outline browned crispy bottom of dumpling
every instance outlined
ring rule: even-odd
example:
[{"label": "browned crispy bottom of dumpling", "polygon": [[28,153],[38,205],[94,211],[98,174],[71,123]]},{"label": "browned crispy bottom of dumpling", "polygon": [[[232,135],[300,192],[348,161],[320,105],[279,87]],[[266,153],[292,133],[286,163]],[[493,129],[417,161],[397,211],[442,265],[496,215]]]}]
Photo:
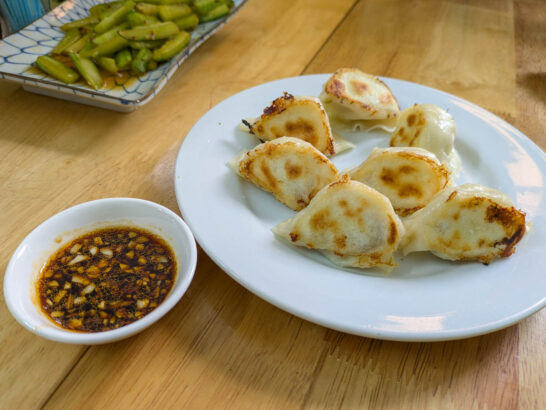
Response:
[{"label": "browned crispy bottom of dumpling", "polygon": [[428,205],[405,220],[406,234],[401,245],[404,254],[427,250],[444,259],[465,261],[474,260],[487,264],[497,257],[508,257],[514,253],[516,245],[526,233],[525,213],[515,208],[509,198],[500,191],[473,184],[465,184],[458,187],[450,187],[439,193]]},{"label": "browned crispy bottom of dumpling", "polygon": [[[488,246],[496,250],[487,254],[477,256],[476,259],[483,263],[488,264],[497,257],[505,258],[510,256],[515,252],[517,243],[521,240],[526,232],[525,213],[513,207],[504,207],[492,201],[491,199],[482,197],[475,197],[466,201],[462,207],[472,207],[486,206],[484,221],[489,224],[495,223],[503,227],[504,232],[504,236],[488,243],[486,239],[480,239],[477,246]],[[472,255],[467,256],[465,255],[458,260],[474,260]],[[454,245],[448,241],[442,243],[447,247]],[[469,250],[469,248],[464,247],[463,251]]]},{"label": "browned crispy bottom of dumpling", "polygon": [[284,95],[274,100],[271,105],[265,108],[263,113],[253,124],[249,124],[250,132],[263,140],[268,141],[285,136],[293,137],[301,139],[309,143],[326,155],[333,155],[336,153],[334,145],[334,139],[327,114],[319,100],[313,97],[295,96],[285,92]]}]

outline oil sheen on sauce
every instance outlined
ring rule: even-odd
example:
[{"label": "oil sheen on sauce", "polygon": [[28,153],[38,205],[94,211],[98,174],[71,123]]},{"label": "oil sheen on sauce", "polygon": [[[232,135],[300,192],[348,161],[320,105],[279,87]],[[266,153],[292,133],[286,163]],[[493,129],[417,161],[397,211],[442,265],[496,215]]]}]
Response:
[{"label": "oil sheen on sauce", "polygon": [[94,231],[79,237],[63,247],[52,256],[42,270],[36,287],[42,311],[58,325],[66,329],[85,332],[99,332],[115,329],[131,323],[145,316],[161,304],[172,288],[176,273],[176,262],[173,252],[163,239],[147,231],[132,227],[112,227]]}]

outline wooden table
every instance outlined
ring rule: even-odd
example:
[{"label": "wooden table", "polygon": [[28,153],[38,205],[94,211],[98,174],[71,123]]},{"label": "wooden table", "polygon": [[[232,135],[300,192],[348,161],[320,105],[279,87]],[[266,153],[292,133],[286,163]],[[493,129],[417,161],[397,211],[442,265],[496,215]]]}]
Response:
[{"label": "wooden table", "polygon": [[[39,223],[65,208],[92,199],[117,196],[137,197],[155,201],[179,213],[173,187],[173,164],[183,138],[192,126],[209,108],[238,91],[272,80],[309,73],[327,73],[343,66],[432,86],[472,101],[511,122],[544,149],[546,116],[546,3],[541,0],[459,0],[425,1],[386,0],[280,0],[273,2],[250,0],[240,13],[184,63],[162,92],[151,102],[133,114],[122,114],[31,94],[10,83],[0,83],[0,185],[3,189],[0,198],[0,272],[4,272],[11,255],[20,241]],[[114,344],[93,347],[65,345],[46,341],[21,328],[0,302],[0,408],[148,408],[152,407],[203,408],[306,408],[327,407],[366,408],[509,408],[546,409],[546,310],[504,330],[461,341],[429,343],[387,342],[344,334],[312,324],[276,308],[243,289],[200,251],[195,279],[181,302],[156,325],[135,337]]]}]

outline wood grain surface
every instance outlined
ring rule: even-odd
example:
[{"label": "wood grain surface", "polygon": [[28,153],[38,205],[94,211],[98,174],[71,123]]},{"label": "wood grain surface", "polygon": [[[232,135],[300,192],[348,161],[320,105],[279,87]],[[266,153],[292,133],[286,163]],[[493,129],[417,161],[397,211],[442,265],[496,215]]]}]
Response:
[{"label": "wood grain surface", "polygon": [[[173,189],[173,163],[183,138],[195,122],[214,105],[238,91],[272,80],[302,74],[331,72],[341,66],[355,66],[372,73],[425,84],[472,101],[509,121],[544,149],[546,145],[546,2],[539,0],[458,0],[426,1],[380,0],[281,0],[273,2],[250,0],[240,13],[186,61],[156,98],[133,114],[122,114],[27,93],[15,84],[0,82],[0,184],[2,191],[0,198],[0,271],[2,275],[17,244],[40,222],[71,205],[98,198],[128,195],[155,201],[179,213]],[[22,329],[9,314],[0,293],[0,408],[241,408],[534,409],[546,409],[546,310],[511,327],[488,335],[453,342],[417,343],[389,342],[348,335],[306,322],[266,303],[234,282],[200,250],[196,277],[181,302],[153,327],[130,339],[104,346],[72,346],[46,341]]]}]

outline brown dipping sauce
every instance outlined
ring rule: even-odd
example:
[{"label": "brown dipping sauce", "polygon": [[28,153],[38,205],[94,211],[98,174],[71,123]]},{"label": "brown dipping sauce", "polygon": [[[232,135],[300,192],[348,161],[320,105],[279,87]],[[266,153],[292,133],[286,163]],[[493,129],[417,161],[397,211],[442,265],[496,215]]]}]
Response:
[{"label": "brown dipping sauce", "polygon": [[175,282],[176,262],[173,252],[163,239],[147,231],[131,227],[112,227],[91,232],[74,240],[55,253],[42,270],[36,287],[42,310],[56,323],[66,329],[87,332],[99,332],[119,328],[140,319],[152,311],[164,300]]}]

